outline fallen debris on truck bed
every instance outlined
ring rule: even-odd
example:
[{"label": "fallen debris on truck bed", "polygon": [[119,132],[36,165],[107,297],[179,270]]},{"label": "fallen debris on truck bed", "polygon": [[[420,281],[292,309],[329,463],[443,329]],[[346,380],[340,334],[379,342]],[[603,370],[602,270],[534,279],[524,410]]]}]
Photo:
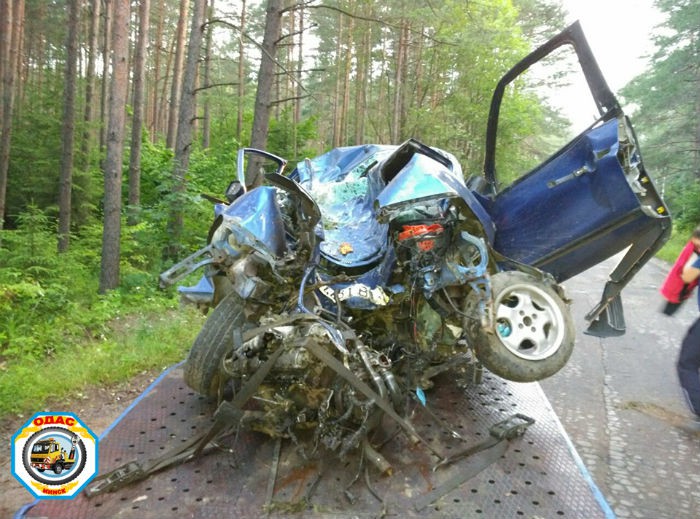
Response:
[{"label": "fallen debris on truck bed", "polygon": [[[432,470],[439,460],[422,444],[413,442],[388,419],[380,429],[386,438],[373,438],[373,443],[392,467],[382,475],[376,467],[360,468],[356,457],[319,459],[309,454],[307,462],[299,446],[290,440],[274,440],[263,434],[244,432],[222,439],[219,449],[182,465],[177,465],[124,488],[88,499],[82,494],[73,500],[42,501],[18,511],[18,518],[136,517],[141,518],[185,517],[412,517],[610,517],[614,516],[573,449],[559,421],[537,383],[516,384],[485,373],[483,383],[463,388],[438,378],[434,388],[426,392],[427,408],[416,402],[411,418],[417,432],[436,450],[450,456],[489,440],[491,426],[518,413],[536,420],[524,433],[499,446],[504,453],[477,475],[462,483],[484,451]],[[101,475],[127,462],[152,458],[210,426],[215,405],[185,387],[180,367],[174,367],[159,378],[103,436],[99,445],[99,470]]]}]

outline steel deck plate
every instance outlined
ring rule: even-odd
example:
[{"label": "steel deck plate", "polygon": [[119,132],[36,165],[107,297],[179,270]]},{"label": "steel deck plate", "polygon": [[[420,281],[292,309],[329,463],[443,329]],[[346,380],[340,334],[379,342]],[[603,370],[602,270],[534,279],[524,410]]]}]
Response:
[{"label": "steel deck plate", "polygon": [[[536,419],[523,436],[510,441],[506,454],[479,474],[418,512],[414,502],[468,466],[466,459],[432,472],[437,459],[422,443],[413,443],[387,418],[380,431],[384,438],[373,438],[374,445],[384,442],[379,451],[392,465],[391,475],[380,475],[376,468],[359,469],[359,455],[321,460],[309,454],[306,460],[300,447],[287,439],[279,441],[257,433],[242,432],[222,440],[220,449],[188,463],[173,467],[118,491],[88,499],[82,494],[73,500],[45,500],[17,514],[24,518],[78,518],[251,517],[316,517],[323,518],[400,517],[532,517],[579,517],[589,519],[614,516],[578,457],[538,383],[514,384],[487,373],[482,383],[459,388],[450,379],[437,380],[434,388],[426,392],[429,413],[416,404],[410,418],[421,437],[439,452],[454,453],[486,440],[490,426],[517,412]],[[100,474],[131,460],[147,460],[209,426],[214,405],[191,391],[182,380],[182,370],[175,366],[151,386],[138,401],[108,430],[100,442]]]}]

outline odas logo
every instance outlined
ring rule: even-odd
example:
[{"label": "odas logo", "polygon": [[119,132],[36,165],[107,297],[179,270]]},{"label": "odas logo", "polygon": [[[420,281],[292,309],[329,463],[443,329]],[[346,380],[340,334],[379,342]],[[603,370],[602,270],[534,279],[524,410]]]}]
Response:
[{"label": "odas logo", "polygon": [[11,462],[13,475],[37,498],[72,498],[97,474],[97,438],[73,413],[36,413],[12,438],[12,458]]}]

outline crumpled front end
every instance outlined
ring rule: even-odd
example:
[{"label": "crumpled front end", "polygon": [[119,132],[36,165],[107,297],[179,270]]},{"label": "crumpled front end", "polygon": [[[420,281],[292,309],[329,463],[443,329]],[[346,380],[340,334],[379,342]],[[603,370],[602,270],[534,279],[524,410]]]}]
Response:
[{"label": "crumpled front end", "polygon": [[161,286],[167,286],[176,283],[197,269],[208,266],[206,273],[194,287],[178,287],[184,301],[206,307],[214,304],[216,281],[215,276],[225,273],[234,290],[243,298],[261,298],[270,290],[272,283],[261,278],[257,273],[261,268],[274,271],[276,261],[289,253],[284,231],[285,227],[276,189],[272,187],[261,187],[246,193],[230,205],[219,205],[218,215],[212,227],[209,244],[184,260],[175,265],[161,275]]}]

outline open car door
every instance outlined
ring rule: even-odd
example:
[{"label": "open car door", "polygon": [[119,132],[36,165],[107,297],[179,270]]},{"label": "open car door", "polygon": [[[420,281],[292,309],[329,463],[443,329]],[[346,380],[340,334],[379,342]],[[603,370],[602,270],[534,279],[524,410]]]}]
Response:
[{"label": "open car door", "polygon": [[[586,316],[590,324],[588,333],[602,336],[624,334],[625,327],[620,292],[633,276],[661,247],[670,235],[671,223],[669,212],[645,169],[633,129],[603,77],[578,22],[576,22],[519,62],[501,79],[493,95],[488,123],[484,173],[488,185],[484,193],[490,202],[489,211],[496,227],[494,249],[508,258],[540,268],[561,282],[622,251],[627,250],[606,283],[601,300]],[[597,110],[597,119],[581,133],[540,164],[508,183],[497,176],[497,134],[502,101],[508,85],[556,50],[566,46],[574,52]]]}]

